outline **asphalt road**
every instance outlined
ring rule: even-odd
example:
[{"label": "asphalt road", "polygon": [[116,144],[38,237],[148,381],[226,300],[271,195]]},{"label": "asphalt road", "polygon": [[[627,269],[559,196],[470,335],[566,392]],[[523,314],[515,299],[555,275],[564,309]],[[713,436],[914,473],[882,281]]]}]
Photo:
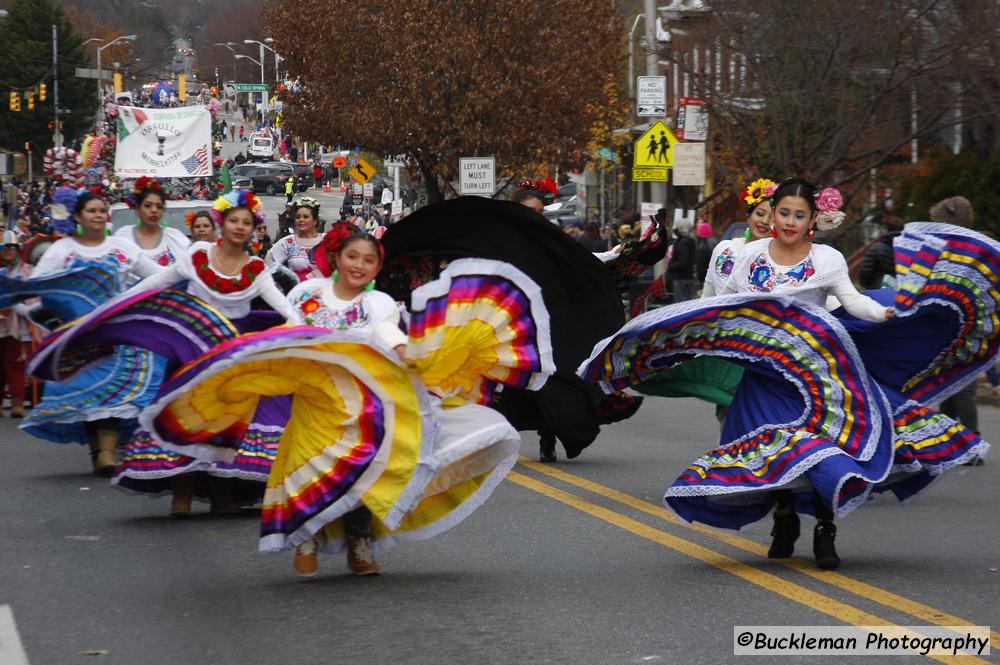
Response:
[{"label": "asphalt road", "polygon": [[[954,471],[908,507],[882,496],[841,521],[838,546],[844,565],[837,573],[815,571],[811,559],[811,520],[805,520],[797,558],[781,564],[764,558],[769,522],[737,534],[682,527],[659,506],[664,487],[715,438],[717,427],[711,406],[696,401],[649,398],[635,418],[611,427],[578,460],[543,466],[536,463],[537,438],[525,433],[522,452],[526,457],[482,509],[453,530],[431,541],[402,546],[380,557],[384,575],[374,578],[349,577],[342,557],[321,557],[320,577],[300,582],[291,571],[291,554],[267,555],[256,552],[257,516],[213,517],[204,512],[185,522],[167,518],[168,500],[130,497],[89,475],[86,451],[29,439],[7,418],[0,419],[0,609],[8,605],[30,663],[38,665],[85,663],[127,665],[252,665],[335,663],[567,663],[575,665],[631,663],[746,663],[733,654],[733,625],[1000,625],[999,462]],[[870,664],[881,661],[866,657],[772,657],[754,662]],[[984,436],[1000,440],[1000,409],[980,407]],[[896,657],[890,663],[927,662],[922,657]],[[3,614],[0,610],[0,664],[4,653]],[[996,655],[969,662],[1000,662]]]}]

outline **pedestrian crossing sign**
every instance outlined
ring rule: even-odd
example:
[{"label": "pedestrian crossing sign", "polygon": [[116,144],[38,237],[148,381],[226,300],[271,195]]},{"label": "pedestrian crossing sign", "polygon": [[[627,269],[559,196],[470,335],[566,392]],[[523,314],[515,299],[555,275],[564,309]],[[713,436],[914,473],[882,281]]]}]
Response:
[{"label": "pedestrian crossing sign", "polygon": [[349,175],[357,182],[362,185],[367,184],[376,174],[376,169],[369,163],[366,160],[359,158],[356,164],[350,168]]},{"label": "pedestrian crossing sign", "polygon": [[634,142],[634,168],[669,168],[673,166],[673,146],[679,142],[668,126],[662,120],[658,120]]}]

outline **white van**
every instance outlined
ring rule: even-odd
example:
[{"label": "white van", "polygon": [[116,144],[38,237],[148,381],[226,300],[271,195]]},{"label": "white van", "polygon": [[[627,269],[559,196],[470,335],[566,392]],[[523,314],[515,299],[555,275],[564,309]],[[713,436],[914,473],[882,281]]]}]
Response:
[{"label": "white van", "polygon": [[252,160],[263,160],[268,161],[273,159],[274,147],[274,142],[273,137],[255,133],[250,135],[249,140],[248,156]]}]

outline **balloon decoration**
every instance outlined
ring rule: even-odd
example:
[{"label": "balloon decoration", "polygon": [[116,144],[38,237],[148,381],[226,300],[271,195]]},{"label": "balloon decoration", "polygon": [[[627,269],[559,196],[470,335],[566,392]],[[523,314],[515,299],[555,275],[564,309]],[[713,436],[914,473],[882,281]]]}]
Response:
[{"label": "balloon decoration", "polygon": [[43,159],[43,166],[46,176],[69,187],[79,188],[83,181],[83,160],[77,151],[66,148],[50,148],[45,153]]}]

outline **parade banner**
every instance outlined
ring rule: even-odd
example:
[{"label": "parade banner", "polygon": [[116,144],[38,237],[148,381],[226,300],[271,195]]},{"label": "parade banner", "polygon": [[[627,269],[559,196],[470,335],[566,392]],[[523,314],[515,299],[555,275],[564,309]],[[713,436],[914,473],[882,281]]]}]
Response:
[{"label": "parade banner", "polygon": [[174,177],[200,177],[212,175],[211,116],[208,107],[196,106],[160,109],[119,106],[117,125],[117,143],[115,161],[115,173],[120,178],[130,178],[144,176],[165,178]]}]

